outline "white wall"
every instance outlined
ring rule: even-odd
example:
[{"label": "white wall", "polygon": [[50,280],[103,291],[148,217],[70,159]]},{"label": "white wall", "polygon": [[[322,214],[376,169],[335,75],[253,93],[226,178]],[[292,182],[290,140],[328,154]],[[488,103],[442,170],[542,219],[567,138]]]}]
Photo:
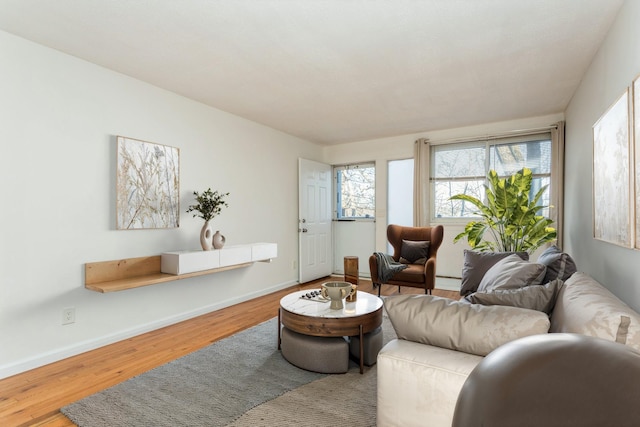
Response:
[{"label": "white wall", "polygon": [[344,275],[344,256],[358,256],[358,269],[359,277],[370,277],[369,262],[369,257],[375,250],[375,222],[368,220],[359,220],[357,221],[337,221],[333,222],[333,239],[334,243],[333,254],[333,273],[340,275]]},{"label": "white wall", "polygon": [[[0,158],[0,179],[2,191],[0,261],[0,378],[70,355],[294,284],[298,276],[291,263],[297,259],[297,157],[321,160],[321,147],[198,103],[125,76],[0,31],[0,138],[4,150]],[[229,206],[213,223],[227,238],[227,244],[258,242],[277,242],[279,255],[271,264],[258,263],[248,268],[103,295],[84,289],[84,263],[159,254],[164,251],[199,248],[199,232],[203,221],[185,212],[194,192],[211,188],[230,193]],[[115,231],[115,135],[121,135],[181,148],[181,226],[175,230]],[[63,308],[76,308],[76,323],[65,326],[60,325]]]},{"label": "white wall", "polygon": [[[564,119],[564,115],[560,113],[552,115],[521,119],[460,128],[427,132],[326,147],[324,149],[324,162],[331,164],[338,164],[376,161],[376,216],[375,239],[376,251],[387,251],[386,229],[387,225],[387,166],[389,160],[412,158],[413,154],[414,141],[420,138],[427,138],[433,142],[443,141],[456,138],[472,137],[511,131],[537,128],[547,126]],[[444,241],[438,252],[437,274],[441,276],[460,277],[463,261],[463,250],[469,248],[466,242],[461,241],[453,245],[453,237],[464,230],[464,223],[452,224],[444,224]]]},{"label": "white wall", "polygon": [[636,310],[640,310],[640,276],[638,268],[640,261],[640,252],[593,239],[592,187],[593,141],[592,126],[607,109],[624,91],[640,73],[640,1],[626,1],[608,35],[589,68],[566,111],[566,120],[565,233],[564,237],[565,249],[575,258],[578,268],[594,277]]}]

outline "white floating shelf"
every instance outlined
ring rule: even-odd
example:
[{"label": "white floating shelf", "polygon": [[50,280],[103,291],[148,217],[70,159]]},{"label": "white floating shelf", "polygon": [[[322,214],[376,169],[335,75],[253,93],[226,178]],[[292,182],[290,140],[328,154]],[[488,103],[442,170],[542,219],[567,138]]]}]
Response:
[{"label": "white floating shelf", "polygon": [[210,251],[180,251],[161,253],[161,272],[164,273],[179,275],[199,271],[214,269],[220,267],[220,254],[217,250]]},{"label": "white floating shelf", "polygon": [[250,266],[252,263],[260,261],[269,262],[273,258],[277,257],[277,243],[257,243],[256,244],[229,246],[219,250],[207,251],[183,251],[167,252],[159,255],[89,263],[85,263],[85,287],[90,290],[103,293],[119,291],[194,277]]},{"label": "white floating shelf", "polygon": [[251,255],[252,261],[261,261],[270,260],[277,257],[277,244],[273,243],[257,243],[252,245],[252,251]]},{"label": "white floating shelf", "polygon": [[220,265],[224,267],[224,266],[228,266],[245,263],[252,262],[251,255],[252,250],[250,245],[236,245],[234,246],[226,246],[219,250],[220,254]]},{"label": "white floating shelf", "polygon": [[161,254],[161,272],[169,274],[178,275],[254,262],[259,261],[268,261],[277,256],[277,244],[273,243],[255,243],[257,244],[234,245],[226,246],[221,249],[206,251],[182,251],[166,252]]}]

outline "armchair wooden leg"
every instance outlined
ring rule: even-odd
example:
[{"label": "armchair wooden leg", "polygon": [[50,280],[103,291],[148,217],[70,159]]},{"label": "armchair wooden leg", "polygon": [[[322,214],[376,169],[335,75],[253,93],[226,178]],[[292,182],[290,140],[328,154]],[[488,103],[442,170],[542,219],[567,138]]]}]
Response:
[{"label": "armchair wooden leg", "polygon": [[401,288],[402,287],[398,286],[398,291],[399,295],[401,292]]}]

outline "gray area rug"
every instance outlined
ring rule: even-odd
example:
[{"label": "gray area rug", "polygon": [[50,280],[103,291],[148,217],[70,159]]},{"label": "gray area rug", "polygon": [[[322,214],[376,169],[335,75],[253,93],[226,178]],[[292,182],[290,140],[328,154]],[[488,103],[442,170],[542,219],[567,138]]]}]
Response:
[{"label": "gray area rug", "polygon": [[[358,364],[351,362],[349,373],[338,375],[319,374],[300,369],[286,362],[277,349],[276,318],[217,342],[196,352],[154,369],[108,389],[62,408],[61,412],[80,427],[191,426],[333,426],[341,425],[358,426],[375,426],[376,406],[376,368],[365,368],[365,374],[360,376]],[[385,315],[383,322],[384,343],[395,337],[395,333]]]}]

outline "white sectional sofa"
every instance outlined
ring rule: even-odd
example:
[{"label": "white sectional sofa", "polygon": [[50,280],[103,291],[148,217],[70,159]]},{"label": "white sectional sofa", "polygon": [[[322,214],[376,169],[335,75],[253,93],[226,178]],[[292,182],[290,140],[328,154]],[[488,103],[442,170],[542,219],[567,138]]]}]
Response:
[{"label": "white sectional sofa", "polygon": [[459,393],[469,374],[485,355],[501,345],[521,337],[550,332],[579,333],[625,344],[640,352],[640,316],[590,276],[582,273],[575,273],[563,282],[559,283],[554,296],[555,306],[550,315],[540,311],[512,306],[471,304],[428,295],[407,295],[387,297],[385,307],[399,337],[382,348],[377,360],[377,425],[381,427],[390,426],[450,426]]}]

